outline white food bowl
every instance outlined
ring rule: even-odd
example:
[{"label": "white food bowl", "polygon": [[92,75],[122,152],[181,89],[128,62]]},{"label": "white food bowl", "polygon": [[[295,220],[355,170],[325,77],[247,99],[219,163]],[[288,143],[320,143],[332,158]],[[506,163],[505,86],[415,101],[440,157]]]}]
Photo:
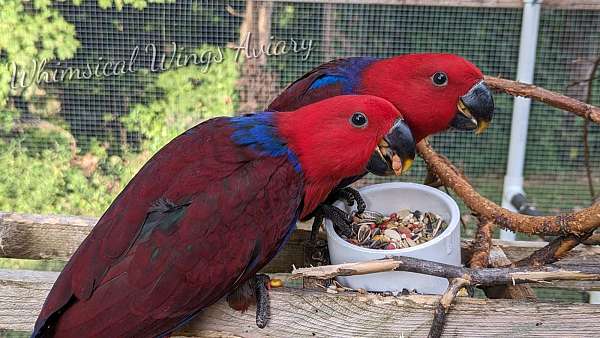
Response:
[{"label": "white food bowl", "polygon": [[[358,189],[367,205],[367,210],[372,210],[388,215],[401,209],[418,210],[422,212],[433,212],[440,216],[448,223],[448,227],[438,236],[430,241],[413,247],[393,250],[382,250],[365,248],[353,245],[345,241],[335,232],[331,221],[326,218],[325,222],[331,263],[336,264],[365,261],[393,256],[406,256],[459,266],[461,264],[460,243],[459,209],[457,203],[445,193],[428,186],[412,183],[394,182],[373,185]],[[369,291],[384,291],[401,292],[404,288],[410,291],[414,289],[423,294],[442,294],[448,286],[447,279],[408,272],[398,272],[394,271],[357,276],[343,277],[336,277],[340,283],[354,289],[362,288]],[[344,202],[338,201],[334,205],[348,212],[357,208],[348,208]]]}]

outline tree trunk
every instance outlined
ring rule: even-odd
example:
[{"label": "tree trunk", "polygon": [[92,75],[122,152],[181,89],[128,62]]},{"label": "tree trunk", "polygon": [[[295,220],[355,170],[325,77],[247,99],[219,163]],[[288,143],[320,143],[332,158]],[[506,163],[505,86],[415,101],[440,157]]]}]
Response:
[{"label": "tree trunk", "polygon": [[245,113],[263,110],[278,92],[278,85],[277,76],[267,69],[267,56],[262,53],[269,45],[271,41],[271,17],[274,5],[270,2],[248,0],[247,3],[243,21],[240,28],[240,45],[247,47],[246,52],[241,55],[248,55],[243,61],[241,72],[241,78],[239,83],[240,101],[240,112]]}]

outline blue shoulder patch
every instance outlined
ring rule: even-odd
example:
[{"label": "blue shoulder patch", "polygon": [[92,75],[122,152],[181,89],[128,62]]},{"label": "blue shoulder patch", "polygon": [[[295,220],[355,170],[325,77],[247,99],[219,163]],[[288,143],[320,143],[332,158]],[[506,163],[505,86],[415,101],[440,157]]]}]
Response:
[{"label": "blue shoulder patch", "polygon": [[313,82],[309,88],[311,90],[334,84],[341,84],[343,94],[353,94],[355,88],[359,83],[361,73],[364,69],[366,67],[378,59],[370,57],[353,57],[341,60],[336,64],[326,68],[325,74],[321,76]]},{"label": "blue shoulder patch", "polygon": [[247,146],[264,155],[274,157],[283,156],[287,156],[297,172],[301,172],[301,167],[297,157],[280,138],[277,134],[277,130],[274,124],[273,112],[260,112],[258,113],[236,117],[230,119],[232,126],[233,124],[234,131],[231,137],[234,143],[243,146]]},{"label": "blue shoulder patch", "polygon": [[327,75],[319,77],[316,81],[315,80],[312,84],[309,89],[311,90],[319,88],[325,86],[337,83],[343,83],[346,79],[345,77],[336,75]]}]

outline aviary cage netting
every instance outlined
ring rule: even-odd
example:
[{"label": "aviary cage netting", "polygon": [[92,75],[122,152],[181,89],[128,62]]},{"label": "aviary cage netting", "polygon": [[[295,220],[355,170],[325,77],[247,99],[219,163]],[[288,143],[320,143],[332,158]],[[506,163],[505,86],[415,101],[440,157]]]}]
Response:
[{"label": "aviary cage netting", "polygon": [[[386,56],[415,52],[450,52],[464,56],[479,66],[486,74],[514,78],[516,73],[522,12],[520,7],[495,8],[422,5],[395,5],[388,1],[211,1],[71,1],[57,2],[8,0],[3,3],[0,44],[0,62],[8,66],[0,87],[2,118],[0,165],[20,181],[7,179],[3,187],[1,208],[11,211],[100,214],[139,165],[170,138],[205,118],[231,113],[262,109],[285,85],[317,65],[333,58],[349,56]],[[553,212],[587,206],[591,201],[584,163],[583,120],[534,102],[530,119],[524,185],[530,199],[542,210]],[[535,69],[535,84],[585,100],[589,86],[587,81],[594,59],[600,57],[600,10],[590,9],[595,1],[577,1],[567,9],[543,5]],[[434,146],[461,167],[483,194],[499,203],[506,166],[513,98],[500,94],[496,96],[497,113],[490,129],[481,136],[452,132],[433,137]],[[15,62],[19,70],[31,70],[33,59],[50,71],[86,70],[88,66],[123,63],[124,71],[113,74],[9,88]],[[297,49],[282,55],[258,58],[244,63],[235,61],[236,48],[250,31],[253,44],[285,42],[290,49],[295,41]],[[590,164],[597,192],[600,188],[600,127],[589,125]],[[185,66],[174,63],[160,69],[160,59],[192,54],[212,60],[211,65]],[[400,179],[421,182],[426,172],[419,160],[409,175]],[[600,90],[596,84],[589,96],[591,103],[600,104]],[[381,182],[383,178],[367,177],[365,183]],[[312,51],[301,50],[310,44]]]}]

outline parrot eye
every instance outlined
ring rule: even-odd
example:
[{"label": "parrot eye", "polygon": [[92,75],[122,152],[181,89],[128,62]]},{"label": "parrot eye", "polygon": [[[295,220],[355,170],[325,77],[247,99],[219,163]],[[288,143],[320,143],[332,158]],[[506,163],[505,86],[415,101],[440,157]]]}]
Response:
[{"label": "parrot eye", "polygon": [[436,72],[432,77],[432,82],[437,86],[444,86],[448,83],[448,79],[447,75],[443,72]]},{"label": "parrot eye", "polygon": [[351,116],[350,120],[351,124],[355,127],[359,128],[363,128],[367,125],[368,121],[368,120],[365,114],[361,112],[356,112]]}]

